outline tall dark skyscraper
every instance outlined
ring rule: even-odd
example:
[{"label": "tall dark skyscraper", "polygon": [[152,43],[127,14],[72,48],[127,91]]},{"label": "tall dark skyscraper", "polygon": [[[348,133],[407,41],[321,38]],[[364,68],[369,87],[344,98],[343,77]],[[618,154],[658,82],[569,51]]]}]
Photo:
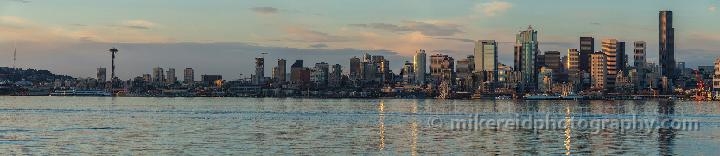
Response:
[{"label": "tall dark skyscraper", "polygon": [[587,72],[591,71],[590,70],[590,55],[595,52],[594,38],[592,37],[580,37],[579,41],[579,47],[580,47],[579,51],[580,55],[579,60],[579,70]]},{"label": "tall dark skyscraper", "polygon": [[626,42],[617,42],[617,62],[616,67],[618,72],[627,73],[627,69],[626,69],[628,60],[627,62],[626,46]]},{"label": "tall dark skyscraper", "polygon": [[674,28],[672,25],[673,18],[672,17],[672,11],[660,11],[659,14],[659,63],[661,68],[661,72],[662,76],[666,76],[670,81],[675,80],[675,68],[674,47]]}]

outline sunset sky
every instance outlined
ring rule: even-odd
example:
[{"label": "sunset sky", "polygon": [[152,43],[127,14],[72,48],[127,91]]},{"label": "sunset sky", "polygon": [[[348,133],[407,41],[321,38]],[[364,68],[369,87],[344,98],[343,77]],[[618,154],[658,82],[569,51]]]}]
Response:
[{"label": "sunset sky", "polygon": [[[304,59],[307,67],[321,61],[348,67],[350,56],[358,56],[363,53],[380,54],[390,58],[392,69],[397,73],[401,63],[410,59],[416,49],[425,49],[431,53],[442,53],[452,55],[457,59],[472,54],[473,40],[496,40],[500,43],[500,62],[512,65],[512,46],[515,34],[531,25],[538,30],[540,49],[544,51],[561,51],[564,55],[568,48],[578,48],[578,36],[594,36],[597,42],[608,37],[628,42],[641,40],[649,42],[648,57],[651,62],[657,62],[658,10],[672,10],[674,14],[674,26],[676,30],[676,60],[687,62],[688,67],[711,64],[715,57],[720,56],[720,12],[716,11],[720,0],[614,0],[592,1],[568,0],[455,0],[449,1],[427,0],[207,0],[203,1],[177,0],[0,0],[0,66],[12,66],[12,48],[18,48],[18,67],[48,69],[56,73],[80,77],[94,77],[96,67],[110,67],[108,48],[116,47],[120,50],[117,64],[120,78],[125,79],[151,72],[153,67],[176,68],[179,76],[182,68],[191,67],[196,69],[196,74],[222,74],[227,79],[237,79],[242,74],[247,77],[253,70],[253,58],[267,51],[266,71],[268,76],[277,58],[285,58],[291,63],[296,59]],[[632,47],[628,44],[628,54]]]}]

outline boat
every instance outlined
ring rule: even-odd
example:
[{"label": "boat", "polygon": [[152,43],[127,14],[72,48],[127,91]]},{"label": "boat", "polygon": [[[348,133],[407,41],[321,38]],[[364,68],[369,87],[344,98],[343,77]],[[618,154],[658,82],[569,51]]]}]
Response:
[{"label": "boat", "polygon": [[51,93],[50,92],[50,96],[111,96],[112,94],[108,92],[100,90],[57,90]]},{"label": "boat", "polygon": [[587,97],[582,95],[578,95],[574,93],[571,93],[563,96],[561,96],[561,99],[571,100],[575,100],[586,99]]},{"label": "boat", "polygon": [[523,98],[526,100],[557,100],[562,98],[560,96],[544,94],[537,94],[535,95],[525,95]]},{"label": "boat", "polygon": [[495,97],[496,100],[508,100],[513,98],[510,96],[504,95],[499,96]]}]

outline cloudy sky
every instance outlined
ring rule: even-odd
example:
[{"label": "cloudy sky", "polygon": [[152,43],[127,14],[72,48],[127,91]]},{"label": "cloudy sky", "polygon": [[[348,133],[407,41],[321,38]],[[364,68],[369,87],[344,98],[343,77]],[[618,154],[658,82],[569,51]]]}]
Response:
[{"label": "cloudy sky", "polygon": [[500,62],[512,65],[512,46],[516,33],[530,25],[539,31],[540,48],[544,51],[556,50],[564,52],[569,48],[576,48],[578,36],[594,36],[597,42],[609,37],[628,42],[641,40],[649,42],[649,57],[653,62],[657,60],[658,10],[674,10],[676,33],[676,59],[686,61],[689,67],[711,64],[714,58],[720,54],[720,12],[716,11],[720,0],[614,0],[592,1],[562,0],[457,0],[448,1],[424,0],[231,0],[180,1],[176,0],[0,0],[0,66],[12,66],[12,47],[18,47],[18,67],[48,69],[57,73],[80,77],[93,77],[98,66],[109,67],[110,58],[107,49],[114,47],[120,49],[117,65],[119,76],[124,79],[151,72],[152,67],[194,68],[197,74],[222,74],[228,80],[250,75],[254,58],[266,51],[268,75],[276,58],[284,58],[290,61],[304,59],[307,66],[320,61],[347,66],[349,57],[366,53],[384,55],[390,58],[394,70],[398,70],[402,62],[409,60],[416,49],[425,49],[432,53],[442,53],[461,58],[472,53],[472,40],[497,40],[500,44]]}]

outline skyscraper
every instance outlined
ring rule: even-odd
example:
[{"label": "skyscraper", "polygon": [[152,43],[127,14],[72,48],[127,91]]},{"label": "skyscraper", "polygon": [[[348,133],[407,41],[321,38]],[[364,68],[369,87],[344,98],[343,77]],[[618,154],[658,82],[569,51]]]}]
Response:
[{"label": "skyscraper", "polygon": [[101,83],[105,83],[107,80],[107,72],[106,68],[97,68],[97,81]]},{"label": "skyscraper", "polygon": [[570,82],[577,85],[581,82],[580,79],[581,76],[580,71],[580,52],[576,49],[568,49],[567,56],[567,62],[566,69],[568,72],[568,78]]},{"label": "skyscraper", "polygon": [[607,79],[609,78],[608,73],[607,59],[606,55],[602,52],[596,52],[591,54],[591,71],[590,69],[591,77],[592,82],[591,80],[592,85],[591,85],[593,89],[604,91],[607,87]]},{"label": "skyscraper", "polygon": [[154,77],[153,82],[164,82],[165,78],[164,76],[164,72],[163,68],[159,67],[155,67],[157,68],[153,68],[153,73],[152,77],[153,79]]},{"label": "skyscraper", "polygon": [[171,84],[175,83],[177,80],[176,75],[175,68],[168,68],[166,76],[167,77],[166,79],[166,83]]},{"label": "skyscraper", "polygon": [[360,73],[361,65],[361,60],[357,57],[352,57],[350,60],[349,74],[349,78],[352,80],[359,80],[360,78]]},{"label": "skyscraper", "polygon": [[647,84],[645,80],[646,80],[647,61],[646,60],[646,42],[642,41],[637,41],[635,42],[634,43],[634,66],[637,72],[637,75],[635,80],[634,81],[635,85],[639,88],[644,88]]},{"label": "skyscraper", "polygon": [[286,68],[287,68],[286,64],[286,60],[284,59],[278,59],[277,61],[277,65],[275,75],[274,74],[275,80],[281,84],[286,82],[286,76],[287,72]]},{"label": "skyscraper", "polygon": [[319,62],[321,63],[316,63],[311,74],[311,81],[312,81],[318,86],[327,86],[328,82],[329,74],[329,64],[324,62]]},{"label": "skyscraper", "polygon": [[253,83],[257,85],[263,84],[264,83],[263,81],[265,77],[264,74],[264,58],[260,57],[256,58],[255,59],[255,74],[253,78]]},{"label": "skyscraper", "polygon": [[675,47],[674,42],[674,29],[673,24],[672,11],[660,11],[659,14],[659,63],[661,68],[661,72],[662,76],[668,77],[669,81],[672,82],[675,78],[675,64],[674,51]]},{"label": "skyscraper", "polygon": [[474,73],[488,72],[489,76],[487,77],[492,77],[492,79],[484,78],[480,78],[490,80],[496,83],[498,67],[497,65],[498,59],[498,48],[496,40],[478,40],[475,44],[474,53],[475,57],[474,58],[475,69]]},{"label": "skyscraper", "polygon": [[184,80],[183,78],[185,84],[193,83],[195,81],[194,76],[194,69],[192,68],[185,68],[184,71]]},{"label": "skyscraper", "polygon": [[589,72],[590,66],[590,54],[594,53],[595,51],[594,47],[595,47],[594,43],[594,38],[592,37],[580,37],[579,42],[579,51],[580,55],[579,66],[581,71]]},{"label": "skyscraper", "polygon": [[605,55],[606,56],[607,68],[607,88],[613,88],[614,86],[615,79],[618,73],[618,41],[615,39],[605,39],[603,40],[602,41],[602,51]]},{"label": "skyscraper", "polygon": [[452,80],[454,77],[453,72],[454,74],[455,64],[454,58],[451,57],[447,55],[439,54],[435,54],[430,57],[431,62],[430,67],[430,74],[433,79],[434,82],[439,84],[441,81],[446,80]]},{"label": "skyscraper", "polygon": [[626,46],[626,42],[622,42],[618,41],[617,44],[617,62],[616,67],[618,72],[624,72],[622,73],[617,73],[620,74],[627,73],[627,68],[626,70],[627,64],[627,59]]},{"label": "skyscraper", "polygon": [[420,85],[425,84],[426,80],[425,79],[425,75],[427,66],[426,61],[426,55],[425,50],[421,49],[419,50],[418,50],[413,58],[413,62],[415,70],[414,71],[416,75],[415,74],[415,78],[416,84]]},{"label": "skyscraper", "polygon": [[329,86],[334,87],[342,87],[340,86],[342,83],[342,67],[340,64],[336,64],[331,66],[332,70],[330,74],[329,75],[329,81],[328,79]]},{"label": "skyscraper", "polygon": [[522,92],[534,90],[537,85],[537,80],[536,57],[538,53],[537,30],[536,32],[530,25],[527,30],[522,31],[516,35],[516,42],[514,47],[515,61],[515,70],[522,73],[522,81],[521,90]]}]

